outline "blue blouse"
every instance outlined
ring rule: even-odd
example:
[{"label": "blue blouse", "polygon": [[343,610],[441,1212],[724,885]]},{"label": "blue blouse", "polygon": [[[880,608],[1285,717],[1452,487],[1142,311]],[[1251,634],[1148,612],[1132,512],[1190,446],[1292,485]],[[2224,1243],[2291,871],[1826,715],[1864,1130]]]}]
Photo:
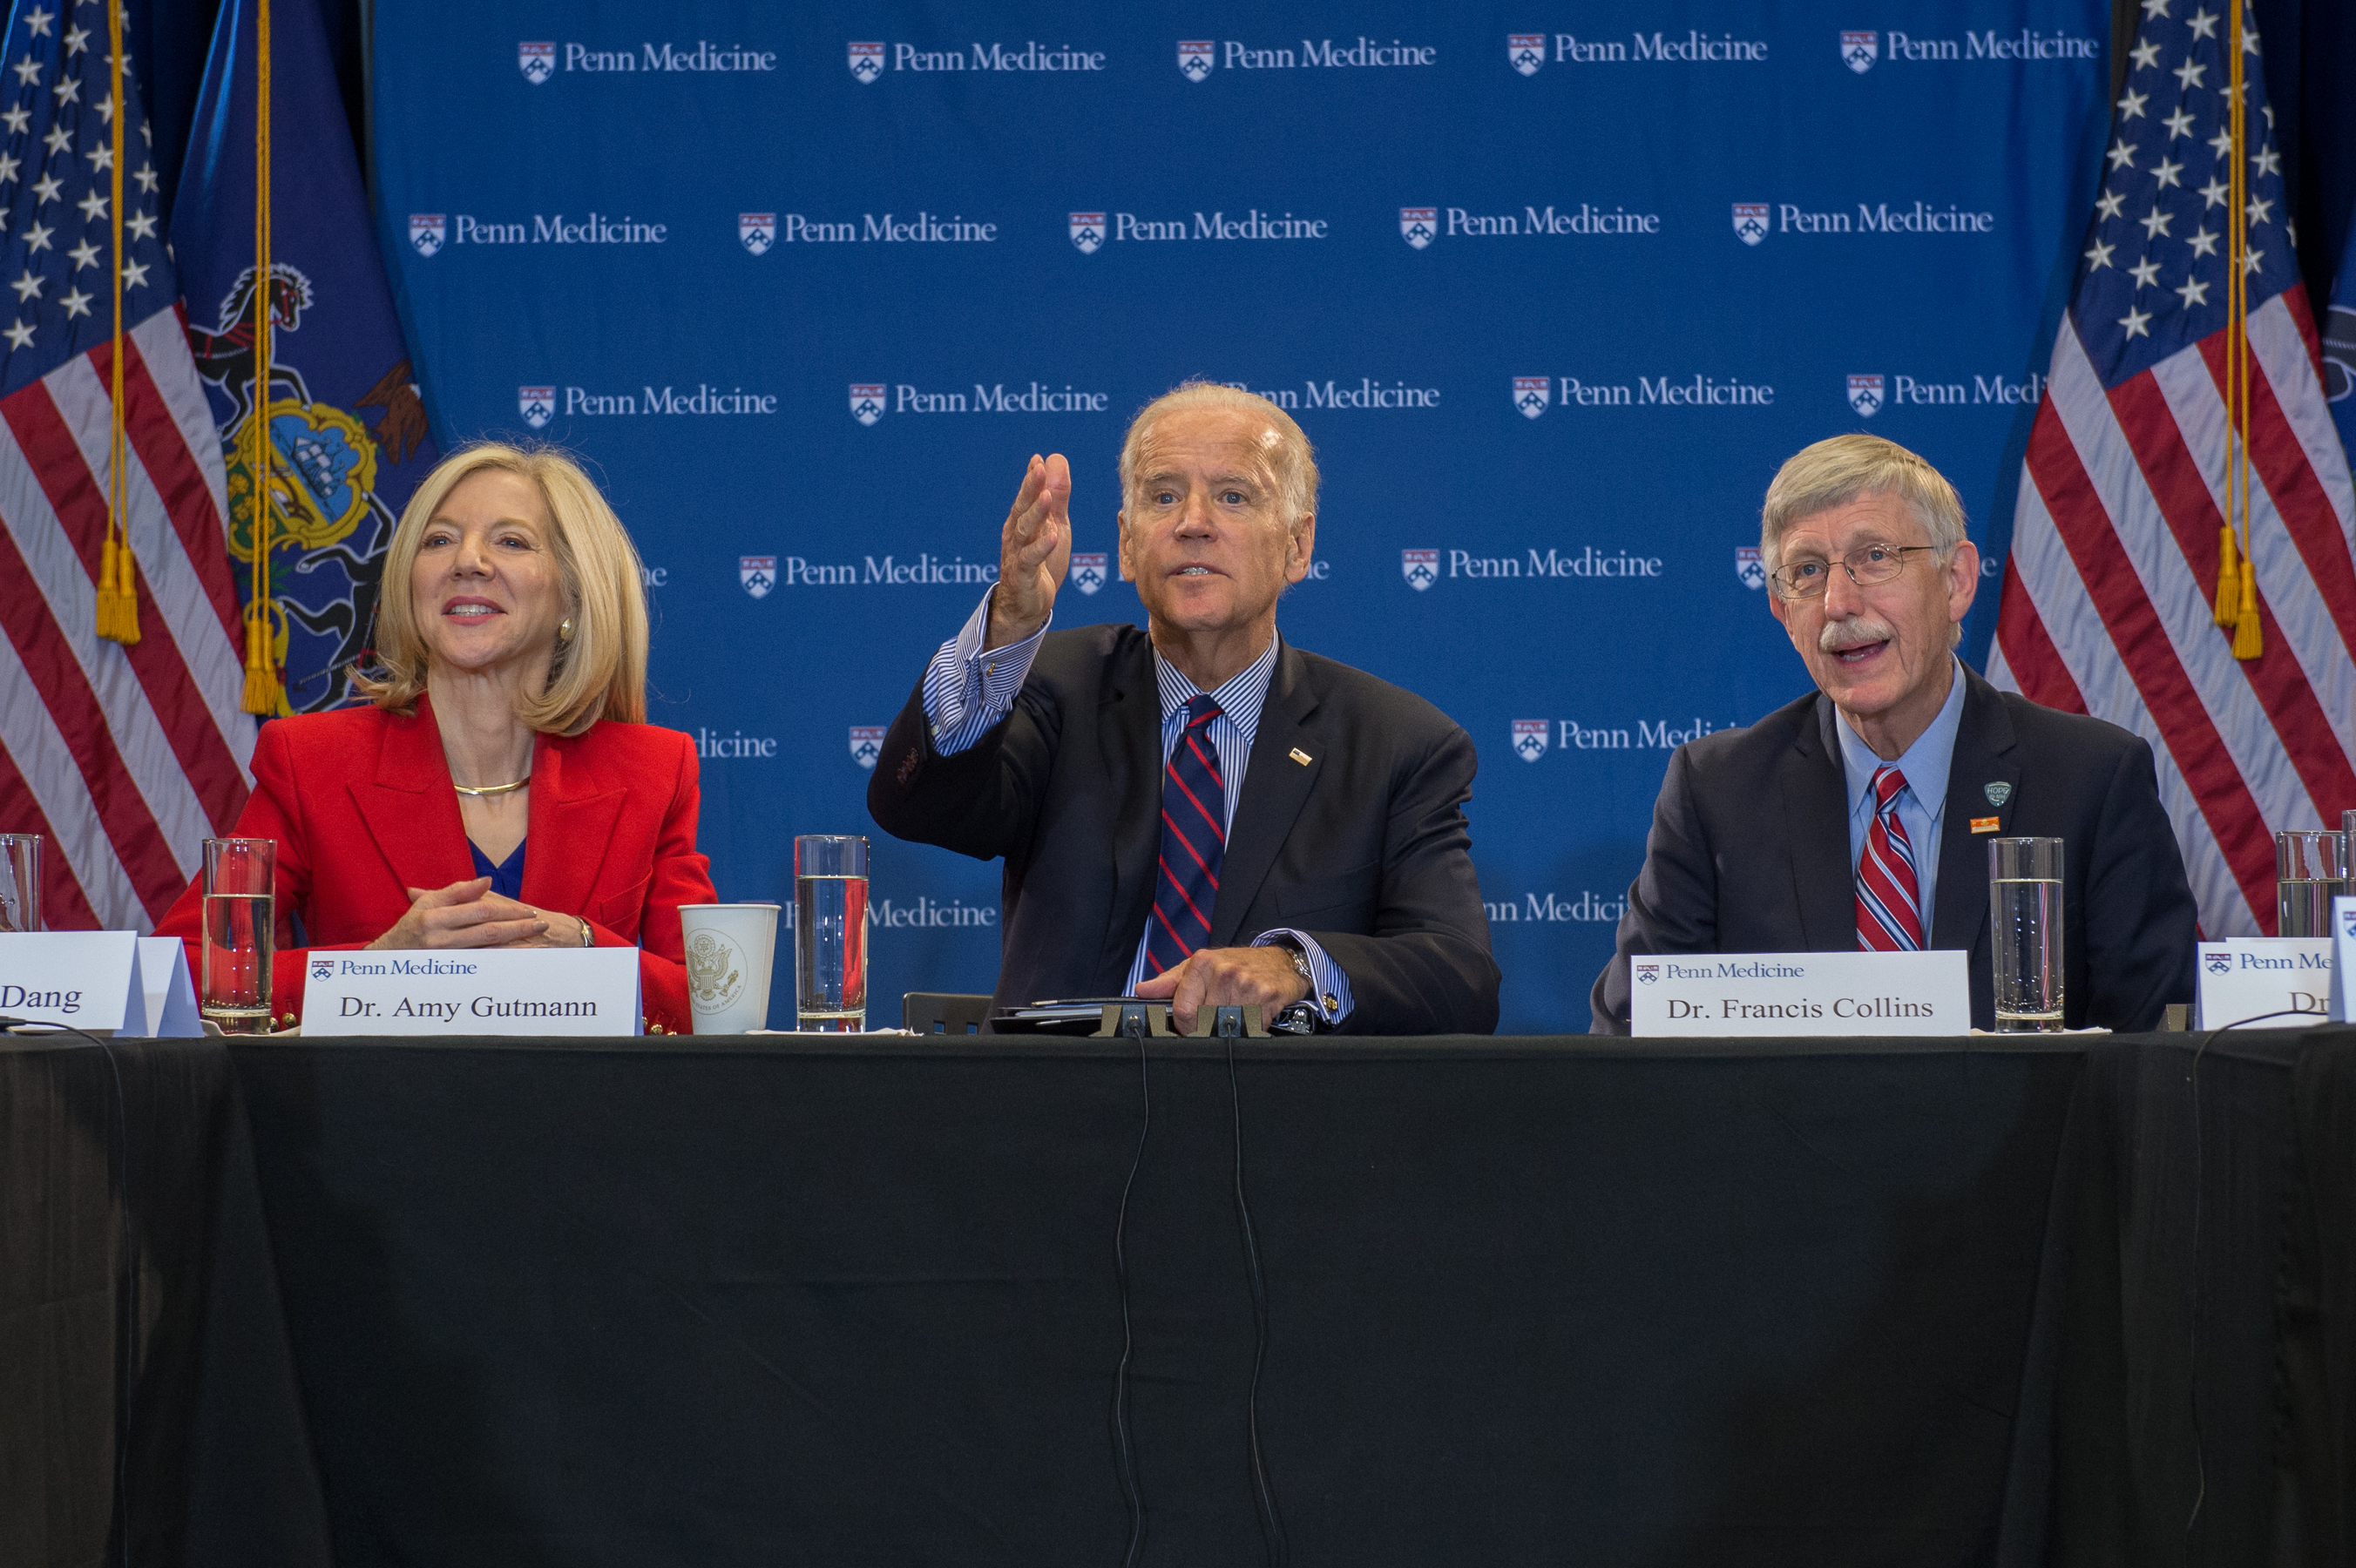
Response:
[{"label": "blue blouse", "polygon": [[491,877],[490,892],[519,901],[528,839],[519,843],[505,862],[495,866],[484,852],[469,839],[469,848],[477,875]]}]

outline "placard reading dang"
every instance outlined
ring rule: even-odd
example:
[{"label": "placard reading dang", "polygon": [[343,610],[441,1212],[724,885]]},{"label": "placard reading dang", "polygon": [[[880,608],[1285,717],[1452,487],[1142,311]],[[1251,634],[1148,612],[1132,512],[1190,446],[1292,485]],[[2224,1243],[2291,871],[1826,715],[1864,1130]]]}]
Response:
[{"label": "placard reading dang", "polygon": [[642,1032],[637,949],[614,947],[588,949],[496,949],[442,952],[313,951],[307,971],[303,1016],[305,1037],[421,1035],[628,1036]]},{"label": "placard reading dang", "polygon": [[1636,1036],[1770,1037],[1858,1035],[1962,1035],[1971,1029],[1965,955],[1958,950],[1895,954],[1859,952],[1727,955],[1638,955],[1632,960],[1632,1029]]}]

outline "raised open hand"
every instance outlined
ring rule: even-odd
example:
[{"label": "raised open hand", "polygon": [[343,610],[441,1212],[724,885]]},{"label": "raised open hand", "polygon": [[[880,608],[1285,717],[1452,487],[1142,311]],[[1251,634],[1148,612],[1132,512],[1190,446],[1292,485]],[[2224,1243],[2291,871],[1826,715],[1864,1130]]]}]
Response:
[{"label": "raised open hand", "polygon": [[1036,632],[1047,620],[1056,592],[1067,571],[1071,549],[1068,507],[1072,484],[1068,464],[1062,454],[1033,455],[1003,528],[1000,580],[993,592],[984,647],[994,648],[1018,642]]}]

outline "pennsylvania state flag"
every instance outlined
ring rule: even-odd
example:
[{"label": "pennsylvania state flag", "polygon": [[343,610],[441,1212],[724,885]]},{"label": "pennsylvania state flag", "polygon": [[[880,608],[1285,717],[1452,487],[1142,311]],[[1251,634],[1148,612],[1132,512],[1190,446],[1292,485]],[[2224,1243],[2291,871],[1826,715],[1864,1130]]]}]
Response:
[{"label": "pennsylvania state flag", "polygon": [[260,419],[275,452],[268,485],[270,625],[285,683],[279,713],[318,711],[350,701],[348,666],[368,659],[385,553],[401,507],[438,456],[402,337],[316,0],[272,0],[270,89],[271,339],[268,388],[256,389],[256,7],[253,0],[223,0],[170,228],[188,320],[188,335],[221,437],[229,477],[230,546],[244,601],[252,602],[255,496],[251,423]]}]

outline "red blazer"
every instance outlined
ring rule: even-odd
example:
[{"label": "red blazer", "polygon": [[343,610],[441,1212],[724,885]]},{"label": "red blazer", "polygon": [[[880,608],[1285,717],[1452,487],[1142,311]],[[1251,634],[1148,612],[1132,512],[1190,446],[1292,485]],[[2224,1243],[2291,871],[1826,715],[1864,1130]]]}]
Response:
[{"label": "red blazer", "polygon": [[[277,940],[273,1008],[300,1017],[307,949],[294,949],[291,916],[298,912],[311,947],[361,948],[394,924],[411,904],[404,888],[436,889],[477,875],[428,699],[419,698],[416,716],[405,719],[372,706],[278,720],[262,725],[252,762],[255,785],[233,834],[276,840]],[[679,905],[716,901],[706,858],[695,850],[699,795],[697,757],[691,737],[652,725],[602,721],[576,739],[540,734],[533,746],[523,902],[589,920],[599,945],[638,945],[647,1022],[677,1032],[691,1031]],[[187,940],[192,974],[199,973],[201,876],[167,912],[156,933]]]}]

